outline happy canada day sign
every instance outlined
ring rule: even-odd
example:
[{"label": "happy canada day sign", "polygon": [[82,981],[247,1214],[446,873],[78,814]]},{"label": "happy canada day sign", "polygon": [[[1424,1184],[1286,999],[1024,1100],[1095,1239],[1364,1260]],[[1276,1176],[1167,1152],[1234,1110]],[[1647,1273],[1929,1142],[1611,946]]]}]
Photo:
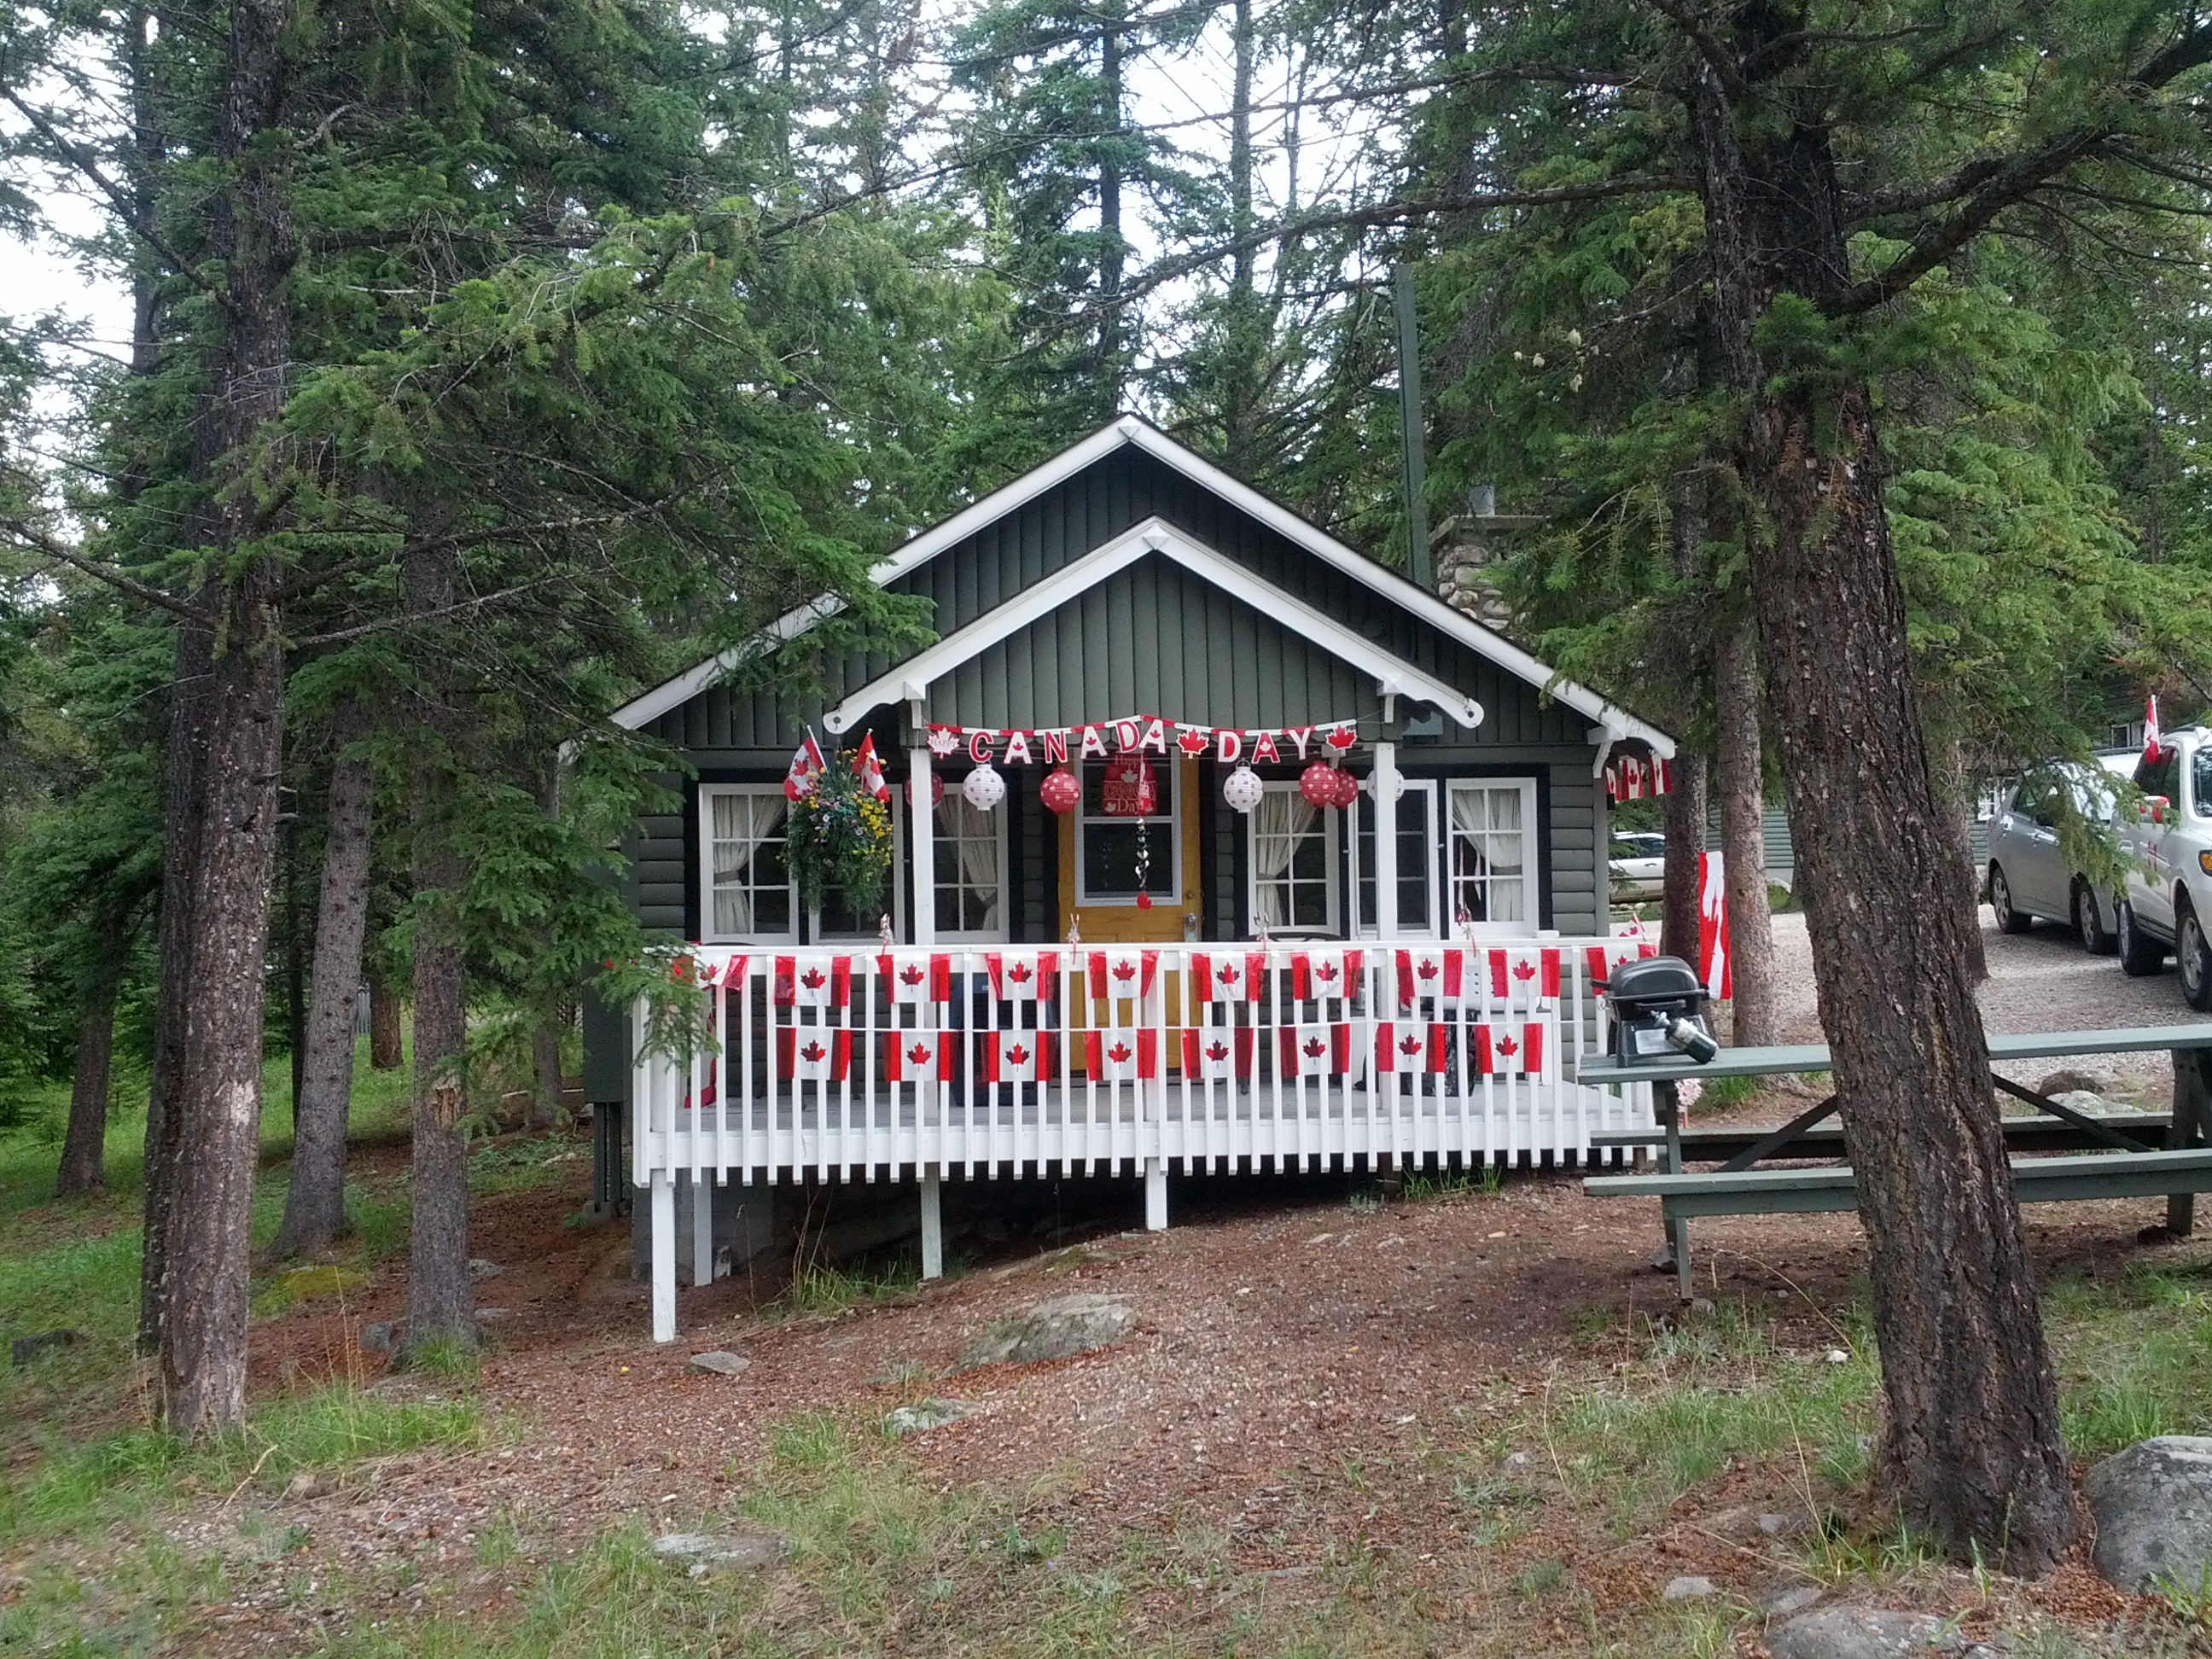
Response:
[{"label": "happy canada day sign", "polygon": [[929,724],[927,742],[933,756],[944,759],[963,750],[976,763],[1063,765],[1072,758],[1103,758],[1114,754],[1168,753],[1170,741],[1183,754],[1195,758],[1211,749],[1224,763],[1243,760],[1263,764],[1305,760],[1316,740],[1326,752],[1342,755],[1358,743],[1356,721],[1344,720],[1284,728],[1220,728],[1142,714],[1108,721],[1044,729],[991,728]]}]

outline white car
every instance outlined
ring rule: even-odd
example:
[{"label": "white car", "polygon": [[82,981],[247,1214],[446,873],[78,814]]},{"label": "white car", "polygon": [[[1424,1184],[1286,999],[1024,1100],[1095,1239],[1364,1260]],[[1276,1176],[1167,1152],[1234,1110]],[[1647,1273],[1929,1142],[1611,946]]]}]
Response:
[{"label": "white car", "polygon": [[2212,1012],[2212,945],[2208,945],[2207,927],[2212,925],[2212,729],[2200,726],[2166,735],[2158,761],[2141,760],[2133,781],[2145,799],[2139,820],[2128,827],[2126,840],[2136,865],[2129,870],[2125,900],[2119,910],[2118,944],[2124,971],[2138,977],[2159,972],[2168,951],[2176,956],[2184,1001],[2199,1012]]},{"label": "white car", "polygon": [[1636,903],[1659,899],[1663,890],[1665,838],[1662,833],[1650,831],[1617,830],[1612,833],[1609,866],[1609,886],[1614,903]]},{"label": "white car", "polygon": [[2095,765],[2060,759],[2033,767],[2008,791],[1988,823],[1988,850],[1983,889],[2002,932],[2022,933],[2041,920],[2070,926],[2086,950],[2108,955],[2117,947],[2118,896],[2070,863],[2062,850],[2058,829],[2060,801],[2069,797],[2076,814],[2095,822],[2112,824],[2121,792],[2117,786],[2132,775],[2137,757],[2132,750],[2099,754]]}]

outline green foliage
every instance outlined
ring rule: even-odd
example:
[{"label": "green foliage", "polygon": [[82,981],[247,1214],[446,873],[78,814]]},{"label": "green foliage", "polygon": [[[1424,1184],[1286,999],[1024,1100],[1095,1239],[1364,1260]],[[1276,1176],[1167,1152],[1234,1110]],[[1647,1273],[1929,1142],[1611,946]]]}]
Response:
[{"label": "green foliage", "polygon": [[790,806],[787,822],[787,854],[803,905],[817,908],[833,891],[854,916],[863,922],[881,908],[893,853],[890,813],[869,791],[855,767],[840,751],[830,755],[804,794]]}]

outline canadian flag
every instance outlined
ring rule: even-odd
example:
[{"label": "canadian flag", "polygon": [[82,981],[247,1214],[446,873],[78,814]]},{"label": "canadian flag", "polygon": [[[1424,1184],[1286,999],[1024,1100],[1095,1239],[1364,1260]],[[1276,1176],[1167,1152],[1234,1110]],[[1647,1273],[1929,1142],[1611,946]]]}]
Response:
[{"label": "canadian flag", "polygon": [[1480,1024],[1473,1027],[1474,1070],[1480,1075],[1540,1074],[1543,1069],[1544,1028],[1541,1023],[1531,1021],[1520,1025]]},{"label": "canadian flag", "polygon": [[1639,926],[1633,933],[1615,937],[1607,945],[1586,947],[1586,969],[1593,983],[1609,982],[1613,971],[1626,961],[1656,957],[1658,952],[1656,945],[1643,936]]},{"label": "canadian flag", "polygon": [[1156,981],[1159,953],[1158,948],[1140,951],[1094,951],[1090,957],[1088,967],[1091,994],[1094,999],[1149,996]]},{"label": "canadian flag", "polygon": [[1399,1005],[1410,1008],[1419,998],[1441,998],[1447,1000],[1459,1000],[1463,994],[1465,953],[1455,947],[1416,947],[1399,950],[1395,954]]},{"label": "canadian flag", "polygon": [[1187,1078],[1209,1081],[1249,1075],[1253,1032],[1249,1027],[1207,1025],[1198,1028],[1186,1028],[1182,1034],[1182,1072]]},{"label": "canadian flag", "polygon": [[947,1080],[954,1075],[963,1034],[929,1030],[888,1030],[884,1035],[884,1076],[890,1082],[914,1081],[917,1083]]},{"label": "canadian flag", "polygon": [[1192,957],[1193,1000],[1202,1002],[1250,1000],[1258,999],[1266,979],[1266,958],[1263,953],[1225,954],[1195,952]]},{"label": "canadian flag", "polygon": [[2155,764],[2163,757],[2162,737],[2155,696],[2152,694],[2147,701],[2144,725],[2143,757]]},{"label": "canadian flag", "polygon": [[890,791],[880,757],[873,743],[872,732],[865,732],[851,764],[866,788],[878,801],[889,805]]},{"label": "canadian flag", "polygon": [[1364,954],[1359,949],[1338,952],[1296,952],[1292,957],[1294,995],[1300,1000],[1357,995]]},{"label": "canadian flag", "polygon": [[1158,1072],[1158,1031],[1150,1028],[1135,1031],[1089,1031],[1085,1034],[1085,1073],[1095,1082],[1124,1082],[1152,1078]]},{"label": "canadian flag", "polygon": [[926,957],[895,957],[888,953],[878,958],[878,973],[894,1006],[913,1006],[944,1002],[950,998],[950,956],[940,953]]},{"label": "canadian flag", "polygon": [[1723,854],[1711,850],[1699,854],[1699,937],[1700,976],[1710,995],[1724,1000],[1732,995],[1732,975],[1729,962],[1729,933],[1726,904]]},{"label": "canadian flag", "polygon": [[1561,959],[1557,947],[1537,950],[1494,949],[1488,952],[1491,995],[1493,1006],[1518,1008],[1550,1007],[1559,994]]},{"label": "canadian flag", "polygon": [[827,967],[816,961],[799,968],[794,957],[779,956],[775,958],[774,1000],[778,1006],[820,1008],[848,1006],[850,1000],[851,958],[841,956],[831,959]]},{"label": "canadian flag", "polygon": [[1020,1000],[1047,1000],[1057,996],[1060,961],[1058,951],[1044,951],[1040,953],[1015,955],[994,952],[987,954],[987,963],[994,999],[1002,1001]]},{"label": "canadian flag", "polygon": [[785,1028],[776,1031],[780,1076],[790,1080],[842,1082],[849,1075],[852,1032],[847,1028]]},{"label": "canadian flag", "polygon": [[1441,1072],[1445,1069],[1446,1028],[1442,1023],[1385,1022],[1376,1024],[1375,1063],[1377,1072]]},{"label": "canadian flag", "polygon": [[783,785],[783,792],[789,800],[796,801],[811,791],[817,776],[824,768],[823,756],[811,730],[793,754]]},{"label": "canadian flag", "polygon": [[984,1080],[992,1083],[1032,1083],[1050,1076],[1050,1032],[1024,1029],[1010,1029],[984,1034]]},{"label": "canadian flag", "polygon": [[1287,1077],[1340,1075],[1351,1071],[1350,1024],[1339,1023],[1302,1023],[1279,1030],[1281,1073]]}]

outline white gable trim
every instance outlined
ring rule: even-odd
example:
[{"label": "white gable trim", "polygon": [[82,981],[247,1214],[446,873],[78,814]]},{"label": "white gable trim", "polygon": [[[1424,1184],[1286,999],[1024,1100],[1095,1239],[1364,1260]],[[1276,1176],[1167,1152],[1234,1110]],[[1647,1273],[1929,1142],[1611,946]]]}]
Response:
[{"label": "white gable trim", "polygon": [[1479,726],[1485,714],[1480,703],[1462,691],[1381,648],[1326,613],[1297,599],[1156,516],[1073,562],[854,693],[823,717],[828,730],[840,733],[879,706],[921,698],[934,681],[1152,553],[1157,552],[1376,678],[1378,692],[1435,704],[1466,728]]},{"label": "white gable trim", "polygon": [[[1535,658],[1412,582],[1338,541],[1134,416],[1127,415],[907,543],[870,573],[878,586],[890,583],[1120,448],[1133,444],[1291,541],[1623,740],[1640,740],[1662,758],[1675,754],[1673,738],[1587,688],[1557,675]],[[618,726],[635,730],[727,677],[736,667],[772,643],[785,642],[843,608],[842,601],[826,595],[780,617],[760,639],[730,649],[625,705],[611,717]]]}]

